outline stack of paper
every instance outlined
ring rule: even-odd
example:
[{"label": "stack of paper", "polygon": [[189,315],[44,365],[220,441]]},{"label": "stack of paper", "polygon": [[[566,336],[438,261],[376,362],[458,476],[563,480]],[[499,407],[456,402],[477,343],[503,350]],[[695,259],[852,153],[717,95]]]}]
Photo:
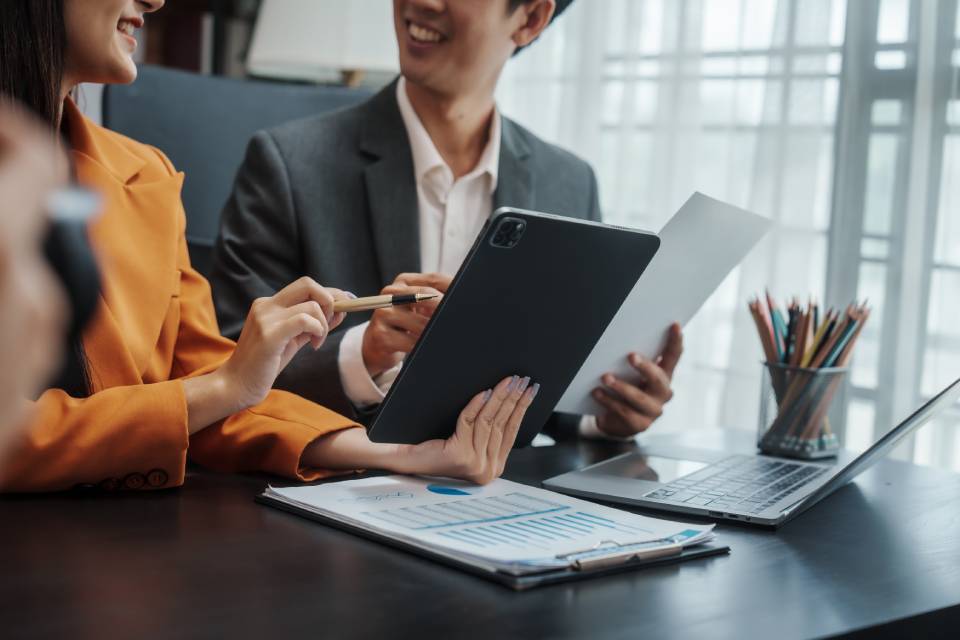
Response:
[{"label": "stack of paper", "polygon": [[713,525],[690,525],[633,514],[501,479],[482,487],[448,481],[389,475],[315,486],[266,489],[265,498],[360,529],[391,538],[418,548],[491,571],[501,571],[517,575],[570,566],[613,554],[626,560],[631,556],[695,545],[713,539]]}]

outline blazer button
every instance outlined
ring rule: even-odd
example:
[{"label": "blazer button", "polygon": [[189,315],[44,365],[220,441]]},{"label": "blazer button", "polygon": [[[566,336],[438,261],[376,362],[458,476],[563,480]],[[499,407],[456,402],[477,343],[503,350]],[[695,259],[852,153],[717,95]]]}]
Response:
[{"label": "blazer button", "polygon": [[148,484],[152,487],[160,487],[165,486],[169,478],[167,473],[161,469],[154,469],[148,473],[146,477]]},{"label": "blazer button", "polygon": [[117,478],[108,478],[99,483],[99,488],[105,491],[111,492],[119,490],[121,487],[121,481]]},{"label": "blazer button", "polygon": [[144,486],[146,479],[144,475],[140,473],[131,473],[124,478],[124,484],[125,488],[133,490],[141,489]]}]

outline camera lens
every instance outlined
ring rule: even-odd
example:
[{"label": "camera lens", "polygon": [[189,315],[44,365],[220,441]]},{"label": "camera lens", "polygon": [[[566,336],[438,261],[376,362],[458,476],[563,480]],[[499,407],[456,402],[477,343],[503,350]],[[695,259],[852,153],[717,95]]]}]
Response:
[{"label": "camera lens", "polygon": [[493,239],[491,242],[494,246],[498,246],[504,248],[511,248],[516,245],[524,230],[526,225],[525,221],[512,218],[506,219],[500,221]]}]

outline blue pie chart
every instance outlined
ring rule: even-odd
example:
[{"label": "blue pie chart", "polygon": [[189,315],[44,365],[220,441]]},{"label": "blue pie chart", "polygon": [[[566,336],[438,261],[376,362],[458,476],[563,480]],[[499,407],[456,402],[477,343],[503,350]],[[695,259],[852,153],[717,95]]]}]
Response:
[{"label": "blue pie chart", "polygon": [[446,495],[458,495],[456,496],[470,495],[469,492],[459,488],[431,484],[427,486],[428,491],[439,494]]}]

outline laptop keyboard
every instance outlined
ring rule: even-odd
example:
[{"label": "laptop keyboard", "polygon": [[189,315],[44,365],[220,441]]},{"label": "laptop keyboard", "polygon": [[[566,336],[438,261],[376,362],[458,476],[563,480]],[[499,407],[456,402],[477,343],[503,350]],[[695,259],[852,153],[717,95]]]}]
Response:
[{"label": "laptop keyboard", "polygon": [[735,456],[678,479],[644,496],[651,499],[708,508],[717,511],[734,511],[758,514],[827,472],[829,468],[749,457]]}]

